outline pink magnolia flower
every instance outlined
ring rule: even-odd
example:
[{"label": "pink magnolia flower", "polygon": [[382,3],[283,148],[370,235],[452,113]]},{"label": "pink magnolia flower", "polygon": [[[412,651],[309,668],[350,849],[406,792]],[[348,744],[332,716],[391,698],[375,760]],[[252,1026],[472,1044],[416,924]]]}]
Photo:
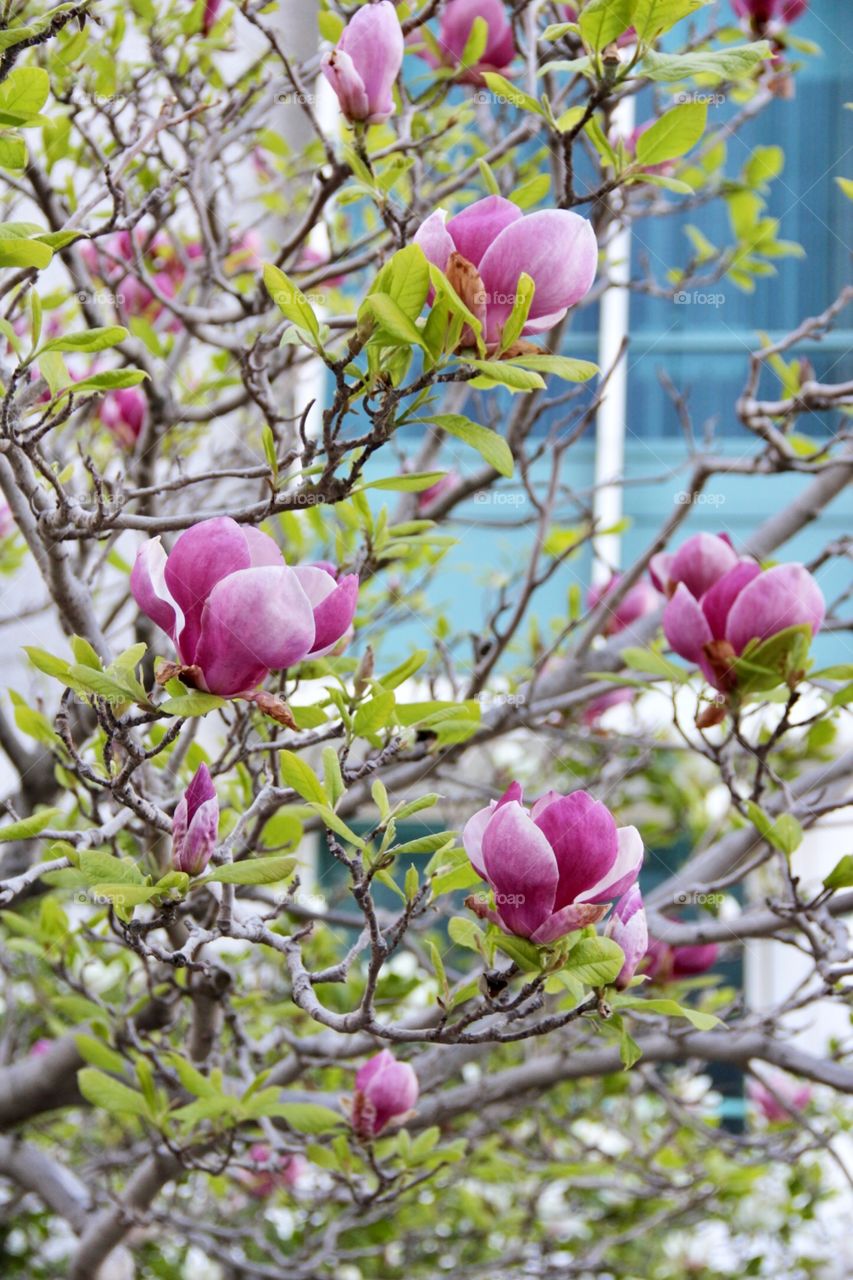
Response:
[{"label": "pink magnolia flower", "polygon": [[342,113],[350,123],[382,123],[394,113],[393,86],[402,64],[404,40],[396,10],[390,0],[381,0],[376,4],[367,4],[358,9],[346,26],[335,49],[323,56],[321,66],[323,73],[336,93]]},{"label": "pink magnolia flower", "polygon": [[256,1143],[251,1146],[248,1153],[249,1159],[254,1167],[247,1170],[237,1170],[234,1175],[242,1184],[250,1195],[259,1199],[269,1198],[278,1189],[292,1190],[308,1170],[308,1162],[300,1155],[280,1155],[276,1157],[266,1144]]},{"label": "pink magnolia flower", "polygon": [[368,1138],[379,1134],[392,1121],[400,1121],[409,1114],[416,1104],[419,1093],[419,1083],[414,1069],[407,1063],[398,1062],[391,1051],[386,1049],[371,1058],[359,1068],[355,1080],[355,1089],[351,1105],[351,1123],[358,1137]]},{"label": "pink magnolia flower", "polygon": [[[482,72],[496,71],[505,74],[516,54],[512,29],[502,0],[449,0],[441,15],[437,42],[440,53],[438,59],[430,48],[425,49],[422,55],[432,67],[445,66],[461,69],[457,79],[462,83],[480,85],[484,83]],[[488,31],[485,49],[476,64],[463,67],[462,60],[464,51],[477,18],[484,19]]]},{"label": "pink magnolia flower", "polygon": [[771,23],[775,21],[788,25],[805,13],[808,7],[808,0],[732,0],[732,7],[739,18],[748,19],[754,32],[761,35]]},{"label": "pink magnolia flower", "polygon": [[768,1123],[787,1123],[792,1119],[792,1115],[805,1109],[811,1102],[813,1091],[807,1083],[796,1081],[786,1074],[774,1071],[765,1081],[755,1076],[750,1078],[747,1083],[747,1091],[750,1099],[761,1112]]},{"label": "pink magnolia flower", "polygon": [[16,524],[8,503],[2,502],[0,505],[0,539],[8,537],[16,528]]},{"label": "pink magnolia flower", "polygon": [[[605,635],[612,636],[621,632],[643,617],[655,611],[661,603],[660,593],[645,580],[640,580],[631,587],[611,612],[604,630]],[[622,578],[620,573],[613,575],[606,584],[589,588],[587,596],[589,609],[595,609],[600,602],[613,594]]]},{"label": "pink magnolia flower", "polygon": [[634,827],[618,828],[609,809],[582,790],[564,796],[550,790],[527,811],[522,803],[522,787],[514,781],[501,798],[473,815],[462,830],[463,845],[474,868],[494,891],[495,909],[468,899],[477,914],[497,924],[506,932],[544,945],[603,917],[614,900],[626,893],[637,879],[644,855],[641,837]]},{"label": "pink magnolia flower", "polygon": [[642,972],[648,975],[652,980],[663,984],[701,975],[714,967],[718,959],[719,949],[716,943],[694,945],[674,946],[656,939],[650,939],[642,966]]},{"label": "pink magnolia flower", "polygon": [[596,726],[602,715],[614,706],[632,702],[635,696],[635,690],[629,687],[616,687],[591,699],[584,707],[583,714],[584,723],[590,727]]},{"label": "pink magnolia flower", "polygon": [[688,662],[698,664],[709,683],[723,692],[731,691],[738,682],[732,661],[742,654],[751,641],[764,641],[791,627],[807,624],[813,636],[821,629],[825,611],[825,602],[821,591],[811,574],[800,564],[783,564],[764,571],[756,562],[744,559],[739,561],[698,597],[681,581],[663,611],[664,632],[671,648]]},{"label": "pink magnolia flower", "polygon": [[100,420],[124,447],[130,449],[138,438],[144,425],[147,412],[147,400],[140,387],[128,387],[108,392],[104,397],[98,412]]},{"label": "pink magnolia flower", "polygon": [[[560,320],[589,291],[597,268],[597,242],[590,222],[579,215],[566,210],[543,210],[526,215],[511,201],[499,196],[490,196],[476,202],[448,220],[445,209],[435,210],[420,227],[414,239],[429,260],[447,274],[470,311],[481,321],[485,344],[493,350],[500,343],[501,331],[512,310],[521,274],[526,273],[534,280],[535,290],[528,318],[521,333],[527,335],[545,332]],[[473,336],[463,336],[463,345],[473,344]]]},{"label": "pink magnolia flower", "polygon": [[310,565],[288,568],[273,538],[250,526],[241,526],[229,517],[218,517],[200,522],[182,533],[167,556],[158,536],[143,544],[137,555],[129,584],[138,606],[173,640],[179,659],[199,688],[227,697],[250,694],[272,670],[284,669],[310,656],[319,657],[331,651],[349,628],[356,610],[358,575],[346,575],[338,581],[325,570]]},{"label": "pink magnolia flower", "polygon": [[623,896],[616,905],[606,928],[606,934],[621,947],[625,955],[625,961],[615,982],[616,987],[621,990],[628,986],[647,951],[648,943],[647,923],[641,894],[638,885],[634,884]]},{"label": "pink magnolia flower", "polygon": [[219,804],[207,765],[202,762],[176,808],[173,817],[172,846],[172,869],[194,876],[204,871],[215,848],[218,832]]},{"label": "pink magnolia flower", "polygon": [[29,1051],[31,1056],[40,1057],[50,1052],[55,1042],[49,1038],[41,1037],[34,1042]]}]

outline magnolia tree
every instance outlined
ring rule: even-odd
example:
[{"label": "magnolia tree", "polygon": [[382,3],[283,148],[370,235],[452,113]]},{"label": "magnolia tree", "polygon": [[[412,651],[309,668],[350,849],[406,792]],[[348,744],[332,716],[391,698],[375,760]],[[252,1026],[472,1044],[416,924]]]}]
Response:
[{"label": "magnolia tree", "polygon": [[[738,424],[737,452],[694,434],[684,389],[668,387],[686,437],[680,502],[661,477],[662,525],[620,574],[605,558],[595,498],[574,452],[618,378],[577,357],[574,316],[622,288],[664,300],[718,283],[746,290],[796,250],[766,211],[783,150],[726,145],[775,98],[792,97],[797,67],[817,51],[795,34],[806,0],[588,0],[582,5],[471,0],[281,7],[258,0],[20,2],[5,8],[0,41],[2,484],[8,687],[0,733],[7,764],[0,886],[4,1028],[0,1050],[0,1253],[3,1275],[97,1280],[260,1277],[835,1275],[820,1203],[848,1180],[842,1144],[853,1074],[848,1042],[794,1039],[819,1004],[846,1006],[853,956],[843,915],[853,907],[853,857],[842,845],[825,880],[797,858],[803,837],[841,818],[851,757],[842,748],[853,669],[814,660],[814,635],[849,627],[825,586],[848,552],[836,538],[805,566],[786,547],[842,490],[853,468],[843,416],[853,401],[851,383],[819,382],[795,346],[830,329],[851,293],[744,359],[742,395],[719,413]],[[725,528],[687,536],[683,522],[715,478],[790,475],[791,504],[734,541]],[[478,623],[443,608],[443,559],[479,525],[509,527],[518,554],[494,566]],[[614,240],[632,224],[725,206],[730,233],[718,246],[696,226],[626,284]],[[774,1006],[752,1011],[717,966],[770,938],[798,952],[797,978]],[[721,1128],[718,1063],[746,1079],[747,1125]],[[651,892],[644,871],[677,839],[689,848]],[[638,94],[648,116],[630,132],[619,123]]]}]

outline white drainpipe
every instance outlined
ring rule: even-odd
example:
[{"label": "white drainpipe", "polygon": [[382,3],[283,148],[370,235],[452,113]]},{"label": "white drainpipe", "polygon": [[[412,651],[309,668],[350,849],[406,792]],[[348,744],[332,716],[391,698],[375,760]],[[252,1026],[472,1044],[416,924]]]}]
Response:
[{"label": "white drainpipe", "polygon": [[[596,421],[595,493],[593,507],[597,527],[610,528],[621,520],[623,512],[622,488],[613,482],[623,474],[626,424],[628,367],[627,357],[623,357],[611,375]],[[626,286],[630,277],[631,230],[626,224],[614,229],[604,251],[603,272],[611,283],[601,299],[598,360],[602,373],[610,369],[629,330],[630,293]],[[598,536],[594,542],[593,583],[600,584],[608,580],[612,569],[619,567],[621,554],[621,535],[606,533]],[[622,136],[630,135],[635,123],[635,102],[632,94],[618,101],[613,113],[614,132]]]}]

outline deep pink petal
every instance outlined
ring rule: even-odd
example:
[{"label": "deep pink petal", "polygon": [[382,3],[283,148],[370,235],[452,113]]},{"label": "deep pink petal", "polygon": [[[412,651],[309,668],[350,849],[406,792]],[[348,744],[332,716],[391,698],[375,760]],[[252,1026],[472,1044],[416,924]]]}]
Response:
[{"label": "deep pink petal", "polygon": [[575,930],[597,923],[607,912],[608,904],[575,903],[564,907],[548,916],[531,937],[531,941],[541,945],[545,945],[558,939]]},{"label": "deep pink petal", "polygon": [[819,631],[825,614],[825,600],[813,576],[800,563],[778,565],[760,574],[739,594],[729,613],[726,629],[726,638],[739,655],[751,639],[764,640],[789,627],[806,624],[810,626],[813,635]]},{"label": "deep pink petal", "polygon": [[714,639],[724,639],[726,632],[726,625],[729,612],[740,591],[762,571],[756,561],[742,560],[705,593],[701,601],[701,606],[712,633]]},{"label": "deep pink petal", "polygon": [[616,824],[608,808],[583,790],[560,797],[542,810],[535,819],[535,824],[544,835],[553,851],[559,870],[559,882],[555,897],[555,910],[575,902],[584,891],[599,883],[615,864],[619,846]]},{"label": "deep pink petal", "polygon": [[519,783],[513,781],[498,801],[492,801],[473,815],[466,823],[462,831],[462,842],[469,859],[477,873],[482,879],[487,880],[482,851],[482,841],[484,832],[496,809],[511,802],[522,803],[523,793]]},{"label": "deep pink petal", "polygon": [[499,68],[511,61],[515,52],[511,29],[502,0],[449,0],[442,14],[438,42],[449,63],[459,63],[477,16],[484,19],[488,28],[488,36],[481,62]]},{"label": "deep pink petal", "polygon": [[[502,197],[493,195],[475,202],[449,220],[446,228],[458,252],[475,266],[479,267],[482,259],[499,234],[508,227],[522,219],[522,211],[512,202]],[[514,288],[518,278],[517,273],[513,283]]]},{"label": "deep pink petal", "polygon": [[357,575],[347,575],[338,582],[324,569],[313,566],[298,566],[293,569],[313,608],[315,627],[315,640],[310,652],[314,656],[321,656],[331,650],[345,634],[351,625],[357,606],[359,580]]},{"label": "deep pink petal", "polygon": [[697,600],[724,575],[737,565],[738,559],[729,539],[715,534],[699,533],[688,539],[673,556],[669,568],[670,584],[682,583]]},{"label": "deep pink petal", "polygon": [[594,279],[597,265],[597,243],[591,223],[579,215],[565,210],[545,210],[530,214],[512,223],[499,234],[482,258],[480,272],[488,299],[487,342],[497,341],[502,327],[512,309],[520,275],[524,271],[534,280],[535,290],[530,312],[530,323],[523,332],[533,332],[532,324],[547,317],[549,323],[560,317],[587,293]]},{"label": "deep pink petal", "polygon": [[703,646],[713,639],[711,629],[697,600],[683,583],[679,583],[674,594],[665,607],[663,614],[663,629],[667,640],[673,650],[690,663],[698,663],[703,654]]},{"label": "deep pink petal", "polygon": [[581,900],[600,903],[613,901],[627,892],[636,881],[642,865],[644,852],[643,842],[635,826],[617,828],[618,849],[617,856],[612,866],[601,878],[598,882],[578,896]]},{"label": "deep pink petal", "polygon": [[486,828],[482,842],[483,861],[488,880],[494,891],[497,911],[508,931],[524,937],[530,937],[552,910],[559,876],[555,856],[547,840],[518,803],[511,801],[497,808]]},{"label": "deep pink petal", "polygon": [[201,634],[195,657],[210,691],[227,697],[253,690],[269,670],[284,669],[304,658],[313,644],[315,632],[313,611],[295,573],[286,567],[263,566],[238,571],[216,585],[210,595],[203,613]]},{"label": "deep pink petal", "polygon": [[178,638],[182,657],[190,664],[194,662],[201,629],[202,612],[207,598],[217,583],[234,572],[249,567],[251,560],[248,544],[242,528],[228,516],[203,521],[193,526],[180,535],[168,557],[165,572],[165,582],[172,597],[184,613],[184,624]]}]

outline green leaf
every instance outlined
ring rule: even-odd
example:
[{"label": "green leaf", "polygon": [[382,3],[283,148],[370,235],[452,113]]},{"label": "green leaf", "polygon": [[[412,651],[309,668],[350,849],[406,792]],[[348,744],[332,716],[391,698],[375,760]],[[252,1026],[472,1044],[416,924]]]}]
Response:
[{"label": "green leaf", "polygon": [[[476,450],[490,466],[502,476],[511,477],[514,469],[514,458],[506,441],[496,432],[477,423],[462,415],[454,414],[439,414],[429,420],[434,426],[459,439]],[[426,421],[424,418],[415,421]]]},{"label": "green leaf", "polygon": [[844,855],[826,877],[823,882],[826,889],[835,890],[853,886],[853,855]]},{"label": "green leaf", "polygon": [[535,290],[535,284],[532,278],[526,273],[522,272],[519,277],[513,302],[513,307],[502,328],[498,356],[510,349],[520,336],[528,317]]},{"label": "green leaf", "polygon": [[538,973],[543,969],[538,948],[532,943],[525,939],[507,935],[495,927],[494,940],[498,949],[510,958],[523,972]]},{"label": "green leaf", "polygon": [[[333,746],[329,745],[323,748],[322,756],[324,771],[324,782],[327,795],[331,798],[332,806],[336,806],[346,789],[341,770],[338,754]],[[377,778],[375,785],[382,785]]]},{"label": "green leaf", "polygon": [[485,940],[485,935],[476,923],[465,917],[452,917],[448,925],[448,933],[452,941],[461,947],[472,950],[480,954],[484,954]]},{"label": "green leaf", "polygon": [[38,354],[51,351],[69,351],[96,352],[116,346],[129,336],[128,330],[120,326],[95,327],[85,332],[58,337],[46,342]]},{"label": "green leaf", "polygon": [[77,865],[90,886],[106,881],[114,884],[145,885],[145,878],[136,865],[118,858],[103,850],[88,850],[80,853]]},{"label": "green leaf", "polygon": [[707,104],[703,102],[693,102],[679,105],[668,111],[637,138],[636,151],[637,162],[645,166],[655,165],[684,155],[701,139],[707,123]]},{"label": "green leaf", "polygon": [[414,321],[421,313],[429,291],[430,283],[430,266],[420,246],[412,244],[394,254],[379,274],[368,296],[380,293],[387,295],[408,319]]},{"label": "green leaf", "polygon": [[231,884],[270,884],[286,879],[293,871],[298,862],[294,857],[282,856],[269,856],[255,859],[250,859],[223,865],[207,875],[201,883],[215,882]]},{"label": "green leaf", "polygon": [[363,309],[371,312],[380,327],[380,331],[373,336],[379,345],[389,345],[387,338],[406,346],[417,346],[423,348],[425,344],[420,330],[390,296],[382,293],[372,293],[364,300]]},{"label": "green leaf", "polygon": [[179,717],[186,717],[203,716],[214,710],[226,705],[227,700],[216,695],[197,690],[191,690],[184,694],[166,699],[159,706],[159,710],[168,715]]},{"label": "green leaf", "polygon": [[[0,241],[0,268],[21,268],[34,267],[40,269],[48,266],[52,259],[53,251],[47,246],[33,239],[2,237]],[[26,163],[26,152],[24,152],[24,162],[21,166],[5,164],[6,168],[24,167]],[[0,164],[4,162],[0,157]]]},{"label": "green leaf", "polygon": [[683,1018],[689,1021],[697,1030],[704,1031],[725,1025],[716,1015],[686,1007],[669,998],[647,998],[625,994],[618,994],[613,997],[613,1006],[619,1008],[634,1008],[640,1011],[655,1012],[666,1016]]},{"label": "green leaf", "polygon": [[310,765],[294,752],[284,749],[278,754],[279,769],[284,783],[306,800],[327,806],[329,799],[319,778]]},{"label": "green leaf", "polygon": [[629,647],[621,651],[620,655],[626,666],[633,670],[637,670],[665,678],[675,683],[682,683],[688,679],[688,673],[685,669],[670,661],[655,650]]},{"label": "green leaf", "polygon": [[773,819],[755,802],[747,801],[745,806],[751,821],[762,837],[780,851],[789,856],[801,845],[804,833],[801,825],[793,815],[783,814]]},{"label": "green leaf", "polygon": [[770,690],[797,677],[808,668],[812,633],[808,623],[788,628],[761,642],[755,640],[750,642],[733,664],[737,677],[738,692],[742,696]]},{"label": "green leaf", "polygon": [[513,83],[500,74],[490,71],[483,71],[482,78],[494,96],[500,99],[505,99],[517,107],[542,117],[544,113],[540,103],[530,95],[516,87]]},{"label": "green leaf", "polygon": [[123,1058],[105,1042],[93,1036],[83,1033],[78,1033],[75,1037],[75,1044],[78,1052],[83,1059],[91,1065],[111,1072],[122,1073],[125,1065]]},{"label": "green leaf", "polygon": [[625,957],[621,947],[612,939],[605,937],[587,937],[580,940],[571,950],[564,966],[564,970],[577,980],[594,987],[601,987],[613,982],[618,975],[624,963]]},{"label": "green leaf", "polygon": [[489,25],[482,16],[477,16],[472,23],[466,42],[459,59],[460,70],[473,68],[481,59],[486,49],[489,36]]},{"label": "green leaf", "polygon": [[314,1103],[290,1103],[286,1102],[277,1105],[273,1114],[284,1121],[294,1131],[304,1134],[315,1135],[329,1132],[341,1126],[344,1122],[342,1115],[328,1107]]},{"label": "green leaf", "polygon": [[270,296],[283,315],[299,328],[309,333],[318,344],[320,335],[319,322],[313,308],[299,288],[289,278],[283,271],[270,263],[263,266],[263,280]]},{"label": "green leaf", "polygon": [[759,64],[773,54],[768,41],[759,41],[723,50],[672,54],[659,53],[651,49],[647,50],[640,66],[640,72],[650,79],[663,82],[675,82],[699,75],[713,75],[722,80],[747,80]]},{"label": "green leaf", "polygon": [[689,16],[710,2],[707,0],[631,0],[631,23],[641,41],[650,43],[685,17]]},{"label": "green leaf", "polygon": [[419,473],[402,474],[371,481],[361,486],[361,491],[372,489],[399,492],[419,492],[432,486],[438,480],[444,476],[445,472],[439,471],[431,471]]},{"label": "green leaf", "polygon": [[28,66],[12,70],[0,85],[0,113],[17,123],[24,124],[38,115],[48,99],[50,84],[48,72],[41,68]]},{"label": "green leaf", "polygon": [[480,371],[480,375],[469,382],[472,387],[486,389],[502,385],[512,392],[525,392],[546,387],[545,382],[537,372],[527,370],[507,361],[482,360],[465,357],[464,363]]},{"label": "green leaf", "polygon": [[107,1111],[112,1114],[131,1114],[140,1117],[149,1117],[149,1109],[144,1096],[140,1093],[94,1067],[86,1067],[79,1070],[77,1074],[78,1087],[83,1097],[94,1106]]},{"label": "green leaf", "polygon": [[184,1057],[177,1053],[169,1053],[164,1056],[166,1061],[175,1072],[184,1088],[196,1097],[217,1097],[219,1092],[213,1082],[203,1074]]},{"label": "green leaf", "polygon": [[0,843],[6,843],[11,841],[31,839],[53,823],[60,816],[62,811],[57,808],[49,808],[38,812],[21,820],[8,824],[0,828]]},{"label": "green leaf", "polygon": [[595,375],[599,370],[597,365],[591,362],[547,353],[539,354],[530,353],[510,359],[507,364],[544,373],[551,373],[568,382],[585,382]]},{"label": "green leaf", "polygon": [[385,690],[366,702],[360,704],[353,718],[353,730],[356,736],[370,736],[388,725],[392,717],[395,705],[395,694],[390,690]]},{"label": "green leaf", "polygon": [[631,25],[632,17],[631,11],[632,5],[631,0],[591,0],[584,5],[578,21],[582,37],[586,47],[599,52],[611,43]]}]

